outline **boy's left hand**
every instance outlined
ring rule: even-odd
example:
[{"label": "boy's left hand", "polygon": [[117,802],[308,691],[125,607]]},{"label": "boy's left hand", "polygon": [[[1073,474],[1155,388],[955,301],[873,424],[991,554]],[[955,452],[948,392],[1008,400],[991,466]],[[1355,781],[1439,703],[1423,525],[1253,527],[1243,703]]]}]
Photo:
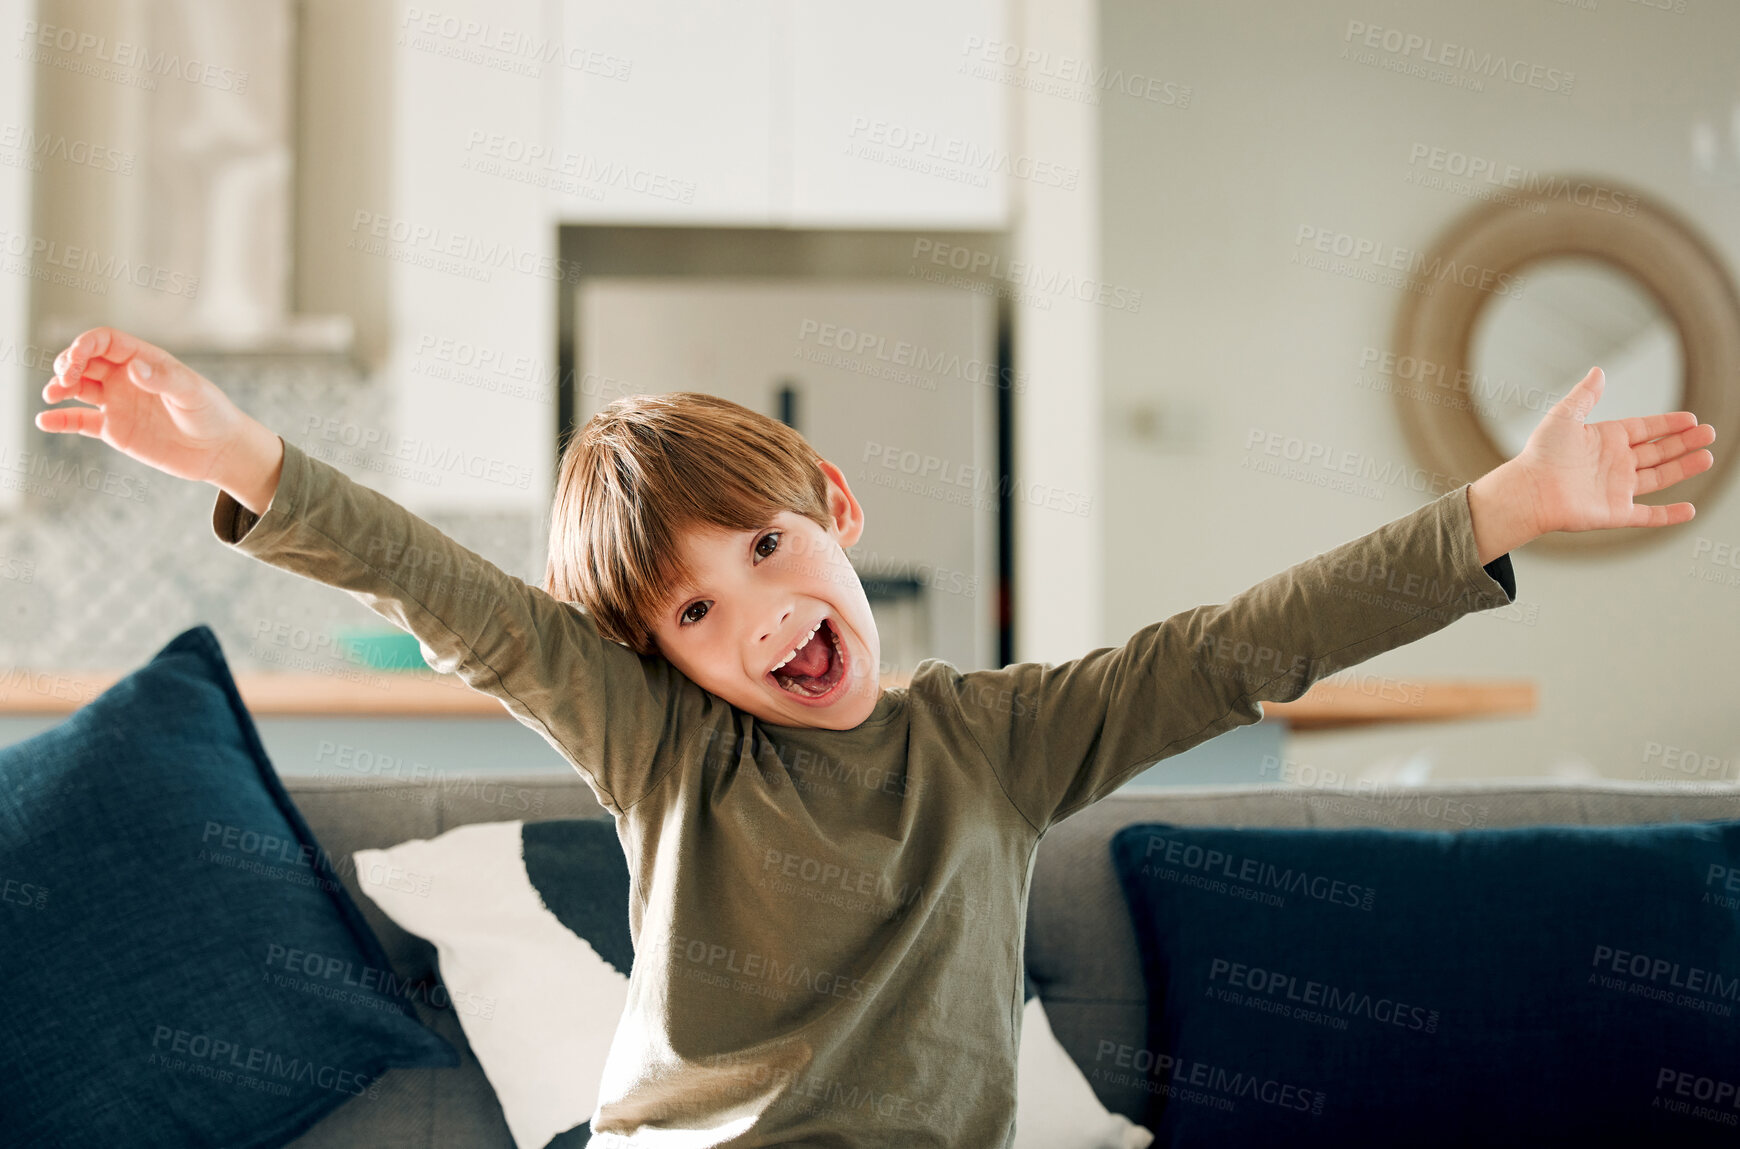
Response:
[{"label": "boy's left hand", "polygon": [[1632,497],[1662,489],[1709,469],[1714,461],[1711,451],[1699,449],[1714,440],[1715,429],[1686,411],[1587,423],[1586,418],[1604,391],[1604,372],[1596,366],[1546,414],[1529,437],[1522,452],[1502,467],[1513,468],[1521,489],[1510,497],[1526,497],[1533,533],[1667,525],[1688,521],[1695,513],[1689,501],[1657,506],[1635,504]]}]

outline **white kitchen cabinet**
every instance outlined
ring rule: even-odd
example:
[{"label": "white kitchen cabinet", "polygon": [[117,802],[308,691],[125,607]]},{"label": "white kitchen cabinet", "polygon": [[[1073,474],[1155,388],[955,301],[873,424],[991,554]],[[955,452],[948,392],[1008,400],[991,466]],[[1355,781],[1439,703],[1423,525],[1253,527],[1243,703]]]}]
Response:
[{"label": "white kitchen cabinet", "polygon": [[782,76],[788,62],[774,57],[781,4],[774,0],[734,0],[724,4],[691,0],[638,0],[632,5],[593,0],[565,0],[561,39],[570,63],[560,70],[561,150],[550,176],[557,216],[565,222],[767,225],[773,221],[773,125],[777,105],[785,101]]},{"label": "white kitchen cabinet", "polygon": [[397,30],[393,69],[392,193],[386,204],[358,205],[348,239],[360,257],[387,262],[392,341],[383,374],[393,387],[393,411],[389,427],[316,425],[301,440],[309,448],[336,451],[360,439],[375,485],[415,512],[542,509],[553,459],[555,404],[525,395],[549,376],[547,349],[555,345],[556,300],[562,280],[577,277],[577,269],[560,259],[543,189],[530,179],[534,162],[508,154],[509,143],[544,139],[546,89],[540,77],[558,65],[528,51],[543,15],[542,0],[444,0],[443,10],[406,11]]},{"label": "white kitchen cabinet", "polygon": [[1005,41],[1004,0],[971,0],[940,7],[902,0],[871,6],[760,0],[723,4],[670,0],[621,7],[598,0],[563,0],[564,50],[589,50],[615,64],[563,68],[560,79],[560,172],[551,176],[553,208],[563,223],[998,229],[1008,224],[1011,170],[1021,178],[1069,178],[1009,152],[1011,87],[982,69],[968,46]]},{"label": "white kitchen cabinet", "polygon": [[1036,169],[1028,158],[1011,156],[1006,112],[1013,89],[983,73],[978,52],[967,47],[1004,42],[1004,4],[999,0],[961,0],[943,5],[920,0],[884,0],[877,4],[795,3],[791,5],[786,61],[789,66],[790,194],[787,222],[797,227],[866,226],[998,229],[1007,224],[1010,171],[1019,171],[1022,178],[1069,178],[1069,173]]}]

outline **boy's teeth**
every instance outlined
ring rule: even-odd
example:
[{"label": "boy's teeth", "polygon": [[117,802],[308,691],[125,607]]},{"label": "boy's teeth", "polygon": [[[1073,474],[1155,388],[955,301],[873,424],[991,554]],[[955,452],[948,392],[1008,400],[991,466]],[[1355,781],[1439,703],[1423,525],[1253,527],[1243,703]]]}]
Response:
[{"label": "boy's teeth", "polygon": [[823,620],[819,620],[812,628],[784,658],[770,672],[779,670],[796,656],[814,635],[819,628]]}]

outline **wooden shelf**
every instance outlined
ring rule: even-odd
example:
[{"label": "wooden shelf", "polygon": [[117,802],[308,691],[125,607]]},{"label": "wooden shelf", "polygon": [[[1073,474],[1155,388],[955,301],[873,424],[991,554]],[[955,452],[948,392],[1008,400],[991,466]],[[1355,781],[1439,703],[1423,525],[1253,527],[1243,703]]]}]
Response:
[{"label": "wooden shelf", "polygon": [[1264,721],[1283,720],[1293,731],[1313,731],[1392,723],[1426,722],[1535,713],[1538,708],[1538,688],[1532,680],[1434,680],[1402,681],[1375,678],[1352,682],[1321,681],[1293,702],[1263,702]]},{"label": "wooden shelf", "polygon": [[[272,716],[451,717],[496,717],[512,720],[512,715],[493,697],[473,690],[456,676],[423,671],[389,671],[355,667],[343,674],[279,673],[239,674],[236,683],[251,714]],[[1311,731],[1388,723],[1421,722],[1535,713],[1538,703],[1536,684],[1529,680],[1428,680],[1405,682],[1388,679],[1320,682],[1295,702],[1262,702],[1265,721],[1285,721],[1291,730]],[[115,672],[45,671],[0,674],[0,715],[67,714],[84,705],[123,676]],[[906,685],[906,676],[884,678],[884,687]]]},{"label": "wooden shelf", "polygon": [[[357,717],[497,717],[513,721],[513,715],[494,697],[472,689],[455,675],[439,675],[427,670],[382,670],[355,666],[340,674],[266,672],[235,675],[237,686],[249,711],[256,716]],[[94,671],[16,670],[0,676],[0,715],[66,715],[85,705],[125,675],[119,673]],[[884,678],[884,687],[905,685],[905,676]]]}]

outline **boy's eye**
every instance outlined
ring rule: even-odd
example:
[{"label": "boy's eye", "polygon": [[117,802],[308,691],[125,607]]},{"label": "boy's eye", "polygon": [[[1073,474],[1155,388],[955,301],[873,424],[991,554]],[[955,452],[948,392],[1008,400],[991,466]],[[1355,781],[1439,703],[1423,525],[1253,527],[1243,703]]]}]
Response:
[{"label": "boy's eye", "polygon": [[705,616],[709,603],[705,601],[699,601],[686,608],[681,617],[681,623],[690,624],[701,621]]},{"label": "boy's eye", "polygon": [[[770,532],[758,541],[755,550],[758,557],[767,557],[777,548],[780,532]],[[770,540],[774,540],[772,548],[767,546]]]}]

